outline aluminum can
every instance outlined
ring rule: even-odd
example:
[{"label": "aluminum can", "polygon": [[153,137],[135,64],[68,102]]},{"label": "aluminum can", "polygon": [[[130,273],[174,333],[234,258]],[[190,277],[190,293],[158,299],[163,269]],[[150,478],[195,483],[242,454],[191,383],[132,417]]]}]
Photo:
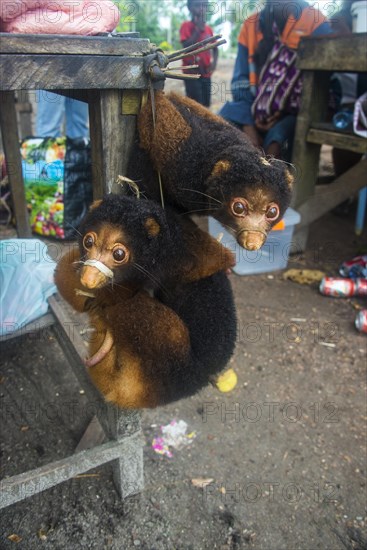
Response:
[{"label": "aluminum can", "polygon": [[321,293],[328,296],[339,297],[347,297],[354,296],[356,291],[357,286],[357,282],[351,279],[339,278],[326,277],[322,279],[319,289]]},{"label": "aluminum can", "polygon": [[357,315],[355,319],[355,325],[358,331],[362,332],[367,333],[367,310],[361,310]]}]

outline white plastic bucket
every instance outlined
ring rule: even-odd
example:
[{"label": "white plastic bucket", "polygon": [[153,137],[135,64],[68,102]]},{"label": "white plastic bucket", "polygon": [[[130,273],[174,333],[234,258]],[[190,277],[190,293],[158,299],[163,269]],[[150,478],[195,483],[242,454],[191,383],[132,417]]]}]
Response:
[{"label": "white plastic bucket", "polygon": [[367,32],[367,0],[362,0],[364,1],[354,2],[351,7],[351,12],[353,19],[353,26],[352,30],[356,33]]}]

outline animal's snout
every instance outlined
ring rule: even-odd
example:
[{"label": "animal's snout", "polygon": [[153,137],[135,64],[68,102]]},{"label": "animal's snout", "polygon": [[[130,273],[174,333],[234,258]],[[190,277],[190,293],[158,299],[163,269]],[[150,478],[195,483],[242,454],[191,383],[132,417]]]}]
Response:
[{"label": "animal's snout", "polygon": [[259,249],[264,243],[266,239],[266,235],[260,231],[242,230],[237,237],[237,242],[244,248],[250,251],[254,251]]},{"label": "animal's snout", "polygon": [[105,275],[95,267],[91,266],[84,266],[82,269],[80,278],[81,284],[85,287],[90,289],[94,289],[99,288],[103,286],[107,283],[107,279]]}]

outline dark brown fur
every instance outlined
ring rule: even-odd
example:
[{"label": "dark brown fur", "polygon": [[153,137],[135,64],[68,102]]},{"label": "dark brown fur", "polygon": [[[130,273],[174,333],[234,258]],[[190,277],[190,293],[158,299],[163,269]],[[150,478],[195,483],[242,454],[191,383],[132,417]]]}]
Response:
[{"label": "dark brown fur", "polygon": [[[55,281],[61,295],[79,312],[87,312],[95,332],[91,342],[89,352],[92,357],[97,357],[98,361],[92,361],[89,371],[94,383],[108,401],[125,408],[137,408],[154,407],[193,393],[210,379],[205,369],[223,368],[223,360],[210,360],[207,366],[192,360],[193,333],[197,330],[190,331],[191,324],[207,314],[212,322],[213,316],[208,308],[220,309],[219,315],[224,315],[222,322],[225,338],[223,358],[230,355],[235,335],[232,319],[234,312],[227,280],[221,272],[233,266],[234,260],[232,253],[202,231],[191,220],[184,220],[182,226],[183,242],[176,236],[178,250],[173,263],[168,256],[165,260],[175,264],[167,267],[167,277],[158,281],[160,299],[152,298],[143,286],[151,280],[118,279],[117,274],[119,269],[124,271],[124,267],[115,266],[111,252],[116,243],[123,243],[130,252],[131,261],[140,259],[135,257],[134,244],[135,235],[130,236],[126,232],[128,226],[118,225],[113,221],[104,222],[98,213],[101,209],[110,220],[120,219],[116,203],[120,204],[128,219],[134,206],[148,213],[144,220],[137,216],[146,232],[146,245],[144,249],[149,255],[149,243],[161,238],[165,239],[163,220],[157,217],[157,208],[155,204],[150,216],[149,201],[136,201],[128,198],[111,196],[102,203],[93,204],[91,211],[92,222],[85,221],[81,228],[83,236],[94,233],[95,243],[87,249],[82,246],[65,255],[58,264],[55,275]],[[95,267],[82,264],[81,259],[97,259],[116,272],[116,281],[112,282]],[[103,355],[98,355],[105,342],[111,335],[111,345]],[[219,346],[217,333],[213,345],[208,343],[209,348]],[[199,303],[203,293],[209,295],[204,304]],[[197,333],[202,347],[206,335]],[[116,209],[108,217],[109,203]],[[189,376],[190,369],[195,373],[192,381]],[[203,331],[208,328],[204,318]],[[173,226],[171,221],[171,228],[168,235],[172,235]],[[216,291],[210,295],[212,286]],[[185,386],[184,377],[189,377]],[[195,321],[189,321],[192,314]],[[224,277],[217,281],[214,277]],[[198,310],[195,316],[195,306]]]},{"label": "dark brown fur", "polygon": [[[253,146],[245,134],[191,99],[172,93],[156,92],[155,97],[155,124],[153,119],[150,101],[144,106],[138,118],[139,146],[146,154],[136,148],[129,169],[129,177],[138,182],[142,191],[149,198],[159,201],[159,184],[152,168],[160,172],[163,184],[163,195],[166,203],[187,214],[194,212],[199,215],[212,215],[235,235],[240,245],[251,250],[259,248],[264,242],[269,231],[282,217],[290,202],[293,179],[284,162],[266,157],[262,152]],[[245,215],[238,215],[235,211],[238,200],[245,205]],[[275,205],[277,212],[276,218],[267,214]],[[261,198],[255,202],[252,197]]]}]

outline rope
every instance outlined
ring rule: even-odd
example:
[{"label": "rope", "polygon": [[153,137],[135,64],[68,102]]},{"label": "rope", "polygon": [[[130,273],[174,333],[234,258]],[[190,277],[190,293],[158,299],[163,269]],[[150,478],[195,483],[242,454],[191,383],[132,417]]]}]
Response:
[{"label": "rope", "polygon": [[[156,125],[156,115],[155,100],[154,89],[151,82],[150,83],[150,87],[151,105],[152,109],[153,127],[155,133]],[[158,169],[157,172],[159,184],[160,195],[162,208],[166,207],[165,206],[164,203],[163,188],[160,171]]]}]

